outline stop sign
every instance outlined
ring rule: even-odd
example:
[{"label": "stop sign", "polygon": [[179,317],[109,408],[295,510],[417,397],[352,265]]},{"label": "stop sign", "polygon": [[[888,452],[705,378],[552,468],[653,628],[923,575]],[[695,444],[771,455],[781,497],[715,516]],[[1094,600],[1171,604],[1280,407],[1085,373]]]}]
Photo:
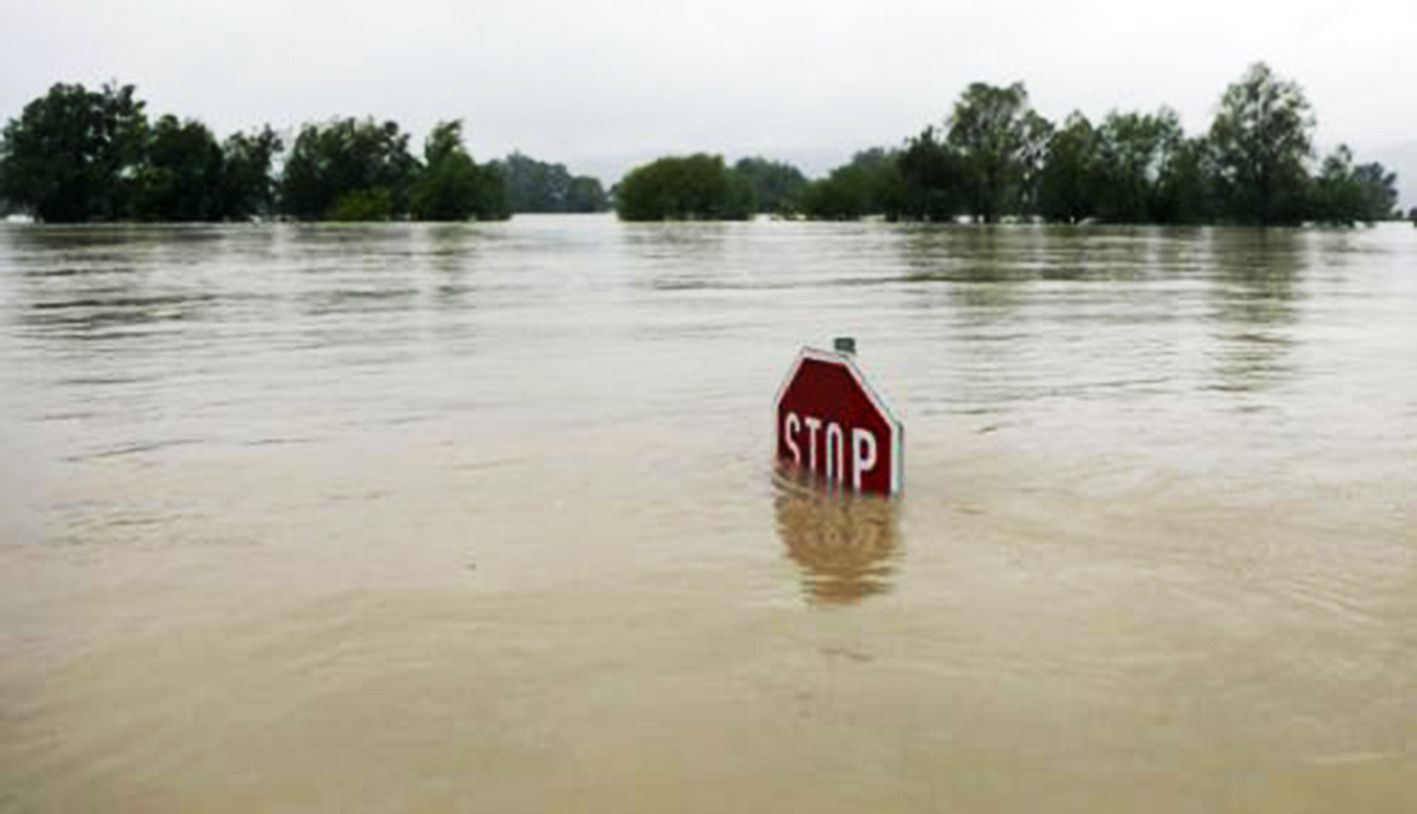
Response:
[{"label": "stop sign", "polygon": [[816,475],[830,485],[866,493],[893,495],[902,489],[903,427],[848,355],[805,347],[799,354],[778,393],[776,405],[776,457],[780,461]]}]

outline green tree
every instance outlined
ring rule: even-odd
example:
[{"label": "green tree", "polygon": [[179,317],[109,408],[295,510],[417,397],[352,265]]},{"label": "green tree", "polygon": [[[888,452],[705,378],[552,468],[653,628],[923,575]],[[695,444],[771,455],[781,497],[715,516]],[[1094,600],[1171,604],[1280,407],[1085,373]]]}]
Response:
[{"label": "green tree", "polygon": [[19,118],[10,120],[0,135],[0,195],[33,211],[40,219],[52,222],[69,222],[128,217],[131,209],[134,176],[141,160],[146,121],[143,102],[134,97],[135,86],[108,84],[98,91],[88,91],[82,84],[54,84],[45,95],[28,103]]},{"label": "green tree", "polygon": [[802,190],[797,207],[800,212],[810,218],[828,220],[852,220],[871,215],[886,215],[893,218],[901,211],[901,202],[904,196],[904,184],[899,167],[899,153],[876,147],[856,153],[848,164],[833,169],[827,178],[813,182]]},{"label": "green tree", "polygon": [[1023,146],[1019,154],[1019,166],[1021,170],[1021,179],[1018,192],[1018,214],[1036,213],[1037,207],[1038,189],[1047,148],[1053,131],[1053,123],[1031,109],[1024,114],[1022,126],[1022,138]]},{"label": "green tree", "polygon": [[273,159],[283,148],[282,140],[268,124],[252,134],[237,132],[227,138],[222,147],[223,165],[222,216],[228,218],[241,219],[256,215],[270,215],[275,209],[275,186],[271,174]]},{"label": "green tree", "polygon": [[1392,216],[1396,211],[1398,195],[1396,187],[1397,177],[1396,173],[1387,171],[1381,163],[1371,162],[1357,166],[1354,171],[1354,179],[1362,191],[1362,205],[1360,219],[1368,223],[1385,220]]},{"label": "green tree", "polygon": [[408,152],[408,135],[400,132],[397,124],[391,121],[378,124],[372,119],[343,118],[320,124],[307,124],[300,130],[285,166],[280,186],[282,211],[300,219],[386,219],[407,211],[408,195],[417,171],[417,162]]},{"label": "green tree", "polygon": [[333,202],[323,215],[324,220],[340,222],[383,221],[391,219],[395,213],[395,204],[389,188],[382,186],[376,186],[357,189],[342,193]]},{"label": "green tree", "polygon": [[143,161],[136,173],[134,216],[140,219],[173,222],[219,220],[224,216],[224,158],[221,148],[207,126],[193,120],[181,121],[169,114],[158,119],[149,131]]},{"label": "green tree", "polygon": [[1360,197],[1361,191],[1353,182],[1352,153],[1346,145],[1341,145],[1323,160],[1318,176],[1314,180],[1312,195],[1310,199],[1309,214],[1316,221],[1332,225],[1354,225],[1362,205]]},{"label": "green tree", "polygon": [[573,213],[593,213],[609,211],[610,206],[608,197],[599,179],[588,176],[573,176],[567,186],[565,198],[565,211]]},{"label": "green tree", "polygon": [[629,221],[666,220],[743,220],[751,218],[755,209],[752,186],[748,180],[725,166],[722,156],[701,154],[679,157],[666,157],[632,169],[617,186],[616,205],[619,218]]},{"label": "green tree", "polygon": [[977,82],[971,85],[956,103],[948,124],[948,142],[961,156],[965,172],[968,211],[983,222],[992,223],[1005,213],[1025,211],[1032,206],[1036,183],[1052,126],[1030,108],[1026,88],[1020,81],[1004,88]]},{"label": "green tree", "polygon": [[1311,134],[1315,123],[1309,104],[1298,83],[1278,78],[1264,62],[1252,65],[1241,79],[1227,88],[1210,131],[1210,143],[1214,151],[1217,189],[1225,215],[1236,222],[1269,225],[1298,223],[1302,219],[1308,178],[1304,163],[1312,156]]},{"label": "green tree", "polygon": [[1156,114],[1110,112],[1097,131],[1099,143],[1097,213],[1100,219],[1115,223],[1148,223],[1157,221],[1158,182],[1169,163],[1174,159],[1184,140],[1177,113],[1164,107]]},{"label": "green tree", "polygon": [[548,213],[564,211],[566,193],[571,179],[570,174],[563,165],[541,162],[519,152],[513,152],[504,159],[493,163],[504,182],[513,211],[532,213]]},{"label": "green tree", "polygon": [[905,148],[897,155],[896,164],[899,175],[898,195],[886,196],[888,202],[894,204],[886,216],[916,220],[949,222],[966,207],[966,168],[960,155],[938,135],[934,127],[927,127],[920,135],[908,140]]},{"label": "green tree", "polygon": [[1073,112],[1064,122],[1063,126],[1052,134],[1040,178],[1039,201],[1039,212],[1046,220],[1070,223],[1076,223],[1093,216],[1096,210],[1102,171],[1099,135],[1087,118],[1079,112]]},{"label": "green tree", "polygon": [[1341,145],[1332,153],[1326,157],[1313,184],[1308,216],[1324,224],[1352,226],[1360,222],[1369,224],[1390,217],[1396,202],[1396,175],[1385,170],[1381,164],[1373,163],[1354,166],[1352,153],[1346,145]]},{"label": "green tree", "polygon": [[425,141],[424,165],[410,191],[410,214],[417,220],[457,221],[475,217],[481,220],[505,219],[511,215],[501,177],[491,168],[479,167],[467,152],[463,142],[461,121],[446,121],[434,127]]},{"label": "green tree", "polygon": [[776,213],[790,211],[796,197],[807,185],[807,179],[798,168],[789,164],[770,160],[762,157],[745,157],[736,162],[734,170],[749,181],[753,187],[758,213]]},{"label": "green tree", "polygon": [[1206,137],[1181,139],[1169,152],[1160,167],[1151,198],[1152,222],[1163,224],[1196,224],[1212,221],[1214,216],[1214,201],[1212,163],[1212,152]]},{"label": "green tree", "polygon": [[513,211],[535,213],[576,212],[601,212],[609,209],[609,202],[599,181],[589,176],[573,176],[564,165],[542,162],[515,151],[502,161],[492,162],[504,181]]}]

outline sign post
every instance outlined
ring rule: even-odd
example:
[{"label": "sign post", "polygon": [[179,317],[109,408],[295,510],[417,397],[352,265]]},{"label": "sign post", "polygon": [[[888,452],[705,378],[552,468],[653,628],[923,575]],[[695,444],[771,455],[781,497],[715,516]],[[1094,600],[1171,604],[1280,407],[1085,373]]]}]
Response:
[{"label": "sign post", "polygon": [[[833,488],[887,496],[898,494],[902,490],[903,426],[856,365],[851,353],[804,348],[800,352],[777,395],[775,430],[777,460],[815,476]],[[837,347],[843,350],[855,344],[838,340]]]}]

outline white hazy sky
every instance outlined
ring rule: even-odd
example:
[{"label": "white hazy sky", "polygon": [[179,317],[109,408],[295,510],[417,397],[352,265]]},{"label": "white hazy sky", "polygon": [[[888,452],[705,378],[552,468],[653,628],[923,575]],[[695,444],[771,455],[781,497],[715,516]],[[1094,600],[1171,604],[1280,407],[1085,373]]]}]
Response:
[{"label": "white hazy sky", "polygon": [[202,119],[221,135],[269,121],[280,129],[340,114],[395,119],[419,139],[437,119],[463,118],[473,154],[482,160],[517,150],[613,181],[630,165],[668,153],[705,149],[735,159],[751,153],[792,161],[814,175],[848,159],[857,148],[895,144],[944,117],[969,81],[1025,81],[1036,109],[1055,121],[1076,108],[1095,119],[1111,109],[1177,108],[1189,133],[1206,129],[1222,90],[1257,59],[1302,84],[1318,116],[1318,144],[1350,143],[1359,155],[1417,141],[1417,0],[1249,2],[1238,0],[1151,3],[1141,0],[919,2],[915,0],[723,0],[713,3],[613,2],[361,0],[0,0],[0,118],[11,118],[55,81],[134,83],[152,115],[167,112]]}]

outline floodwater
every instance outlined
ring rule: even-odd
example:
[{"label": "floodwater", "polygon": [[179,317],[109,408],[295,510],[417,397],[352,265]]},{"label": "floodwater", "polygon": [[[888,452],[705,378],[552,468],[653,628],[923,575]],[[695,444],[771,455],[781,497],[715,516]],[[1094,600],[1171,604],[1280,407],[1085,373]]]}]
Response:
[{"label": "floodwater", "polygon": [[[786,223],[631,225],[588,217],[521,217],[501,225],[0,228],[0,811],[520,811],[1409,812],[1417,808],[1417,230],[1399,224],[1349,231],[992,228]],[[772,397],[799,347],[854,335],[860,363],[906,424],[905,494],[893,501],[828,497],[772,471]]]}]

